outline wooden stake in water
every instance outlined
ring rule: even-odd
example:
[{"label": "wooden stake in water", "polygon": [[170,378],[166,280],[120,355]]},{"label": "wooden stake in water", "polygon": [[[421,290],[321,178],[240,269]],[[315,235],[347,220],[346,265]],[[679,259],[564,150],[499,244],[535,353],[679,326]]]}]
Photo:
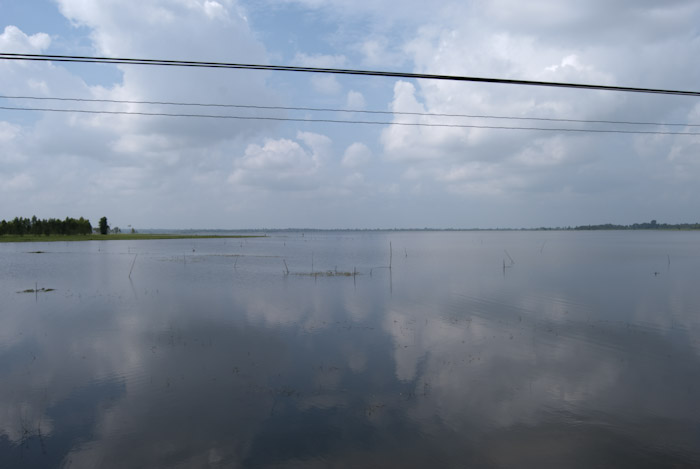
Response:
[{"label": "wooden stake in water", "polygon": [[129,275],[128,277],[130,278],[136,259],[138,255],[138,253],[136,253],[134,258],[132,262],[132,264],[130,270]]},{"label": "wooden stake in water", "polygon": [[392,261],[393,253],[392,244],[390,240],[390,258],[389,267],[390,271],[392,267]]},{"label": "wooden stake in water", "polygon": [[514,265],[515,263],[511,256],[510,255],[507,250],[504,250],[505,253],[510,261],[511,265]]}]

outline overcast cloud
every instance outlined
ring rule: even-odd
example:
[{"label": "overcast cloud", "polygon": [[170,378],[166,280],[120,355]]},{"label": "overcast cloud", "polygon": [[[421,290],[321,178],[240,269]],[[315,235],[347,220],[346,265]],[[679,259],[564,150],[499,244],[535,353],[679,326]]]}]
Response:
[{"label": "overcast cloud", "polygon": [[[112,225],[148,228],[266,228],[516,227],[561,226],[595,223],[698,222],[700,136],[642,135],[401,125],[437,123],[488,126],[698,132],[693,126],[649,126],[408,115],[404,112],[566,119],[700,124],[699,98],[436,81],[209,69],[33,63],[0,60],[0,95],[337,109],[391,111],[395,114],[280,109],[220,108],[145,104],[60,102],[0,98],[1,106],[314,119],[376,120],[392,124],[373,125],[0,110],[0,219],[21,216],[109,218]],[[694,1],[640,2],[454,1],[404,2],[399,10],[393,1],[299,0],[256,2],[228,0],[158,0],[124,1],[45,0],[18,4],[0,1],[0,51],[396,70],[414,72],[692,90],[700,90],[700,4]]]}]

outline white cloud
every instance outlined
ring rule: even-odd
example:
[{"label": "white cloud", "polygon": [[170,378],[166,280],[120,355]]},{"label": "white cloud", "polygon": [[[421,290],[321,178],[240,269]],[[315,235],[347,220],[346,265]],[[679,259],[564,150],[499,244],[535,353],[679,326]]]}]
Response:
[{"label": "white cloud", "polygon": [[356,188],[365,186],[365,178],[362,173],[357,172],[353,172],[346,177],[343,182],[345,187],[350,188]]},{"label": "white cloud", "polygon": [[[31,114],[34,120],[19,126],[27,137],[21,144],[15,143],[14,160],[31,158],[38,167],[54,167],[57,156],[65,156],[57,174],[81,174],[82,180],[103,185],[110,190],[109,198],[118,193],[153,196],[155,190],[177,190],[173,198],[202,196],[204,192],[217,193],[216,185],[203,189],[194,183],[199,172],[224,183],[230,168],[221,156],[241,148],[240,140],[272,127],[273,123],[257,121],[135,116],[60,114]],[[265,63],[266,49],[254,36],[235,1],[185,1],[142,0],[139,4],[108,1],[96,4],[77,0],[59,0],[58,5],[62,13],[75,24],[88,28],[96,55],[229,61],[234,57],[241,62]],[[255,97],[255,104],[276,104],[277,97],[267,88],[265,72],[243,73],[161,67],[121,67],[121,81],[111,86],[89,86],[72,70],[58,63],[0,63],[0,85],[8,94],[105,99],[215,103],[241,103]],[[167,106],[163,105],[62,103],[63,107],[119,111],[215,114],[218,109]],[[8,44],[17,44],[35,53],[49,45],[48,35],[29,36],[14,28],[7,28],[0,38],[4,49],[12,49]],[[55,204],[74,204],[74,199],[48,171],[32,171],[38,187],[51,193]],[[120,204],[112,216],[141,212]],[[13,209],[21,212],[32,206],[29,201],[20,203]],[[37,103],[16,100],[11,104],[24,105]],[[143,226],[149,222],[145,220],[130,220]]]},{"label": "white cloud", "polygon": [[331,75],[316,74],[311,77],[311,82],[313,86],[314,90],[320,93],[328,95],[333,95],[337,94],[342,90],[342,86],[338,81],[335,76]]},{"label": "white cloud", "polygon": [[395,44],[390,44],[388,39],[382,35],[378,35],[364,41],[356,47],[362,55],[362,62],[366,65],[372,67],[381,67],[385,69],[388,67],[396,67],[404,65],[407,61],[407,57],[403,50],[399,49],[399,46]]},{"label": "white cloud", "polygon": [[[603,202],[613,197],[632,206],[653,201],[642,181],[655,184],[656,200],[668,201],[667,212],[694,214],[673,200],[698,198],[700,190],[691,182],[700,178],[696,140],[687,136],[637,136],[492,129],[476,127],[566,127],[578,129],[611,129],[676,130],[684,128],[395,114],[391,126],[328,126],[322,124],[191,118],[24,113],[5,111],[0,115],[1,175],[31,174],[40,198],[59,205],[75,204],[77,189],[70,196],[61,188],[87,180],[92,191],[100,176],[142,172],[120,188],[145,197],[175,198],[194,208],[199,197],[222,201],[208,213],[199,212],[192,218],[219,220],[214,213],[226,209],[237,186],[225,183],[230,177],[271,197],[284,185],[267,171],[246,166],[255,162],[272,165],[282,153],[298,159],[299,171],[287,167],[287,187],[329,190],[361,182],[374,189],[374,208],[389,200],[385,188],[395,188],[391,200],[401,201],[415,187],[440,206],[459,205],[485,192],[499,194],[504,207],[544,193],[581,195],[579,210],[597,214],[600,206],[623,217],[633,212]],[[60,12],[76,26],[73,38],[24,33],[28,27],[9,19],[14,26],[0,25],[1,50],[41,52],[58,45],[70,52],[73,42],[102,55],[260,63],[292,61],[300,65],[325,67],[395,69],[430,73],[687,89],[695,89],[700,80],[698,25],[700,6],[696,1],[677,0],[659,5],[626,0],[619,2],[520,2],[511,0],[465,2],[437,0],[428,10],[419,0],[410,0],[397,9],[394,1],[290,0],[283,5],[244,3],[232,0],[143,0],[137,3],[117,1],[56,0]],[[274,73],[249,71],[120,66],[111,83],[90,87],[92,66],[0,61],[0,88],[5,94],[88,98],[386,110],[420,113],[600,120],[698,122],[700,110],[690,98],[456,82]],[[263,117],[319,117],[311,111],[175,107],[162,105],[80,103],[84,108],[151,112],[222,113]],[[474,220],[473,226],[507,225],[520,216],[539,224],[563,224],[537,199],[529,218],[519,210],[482,210],[503,218]],[[309,135],[324,133],[345,150],[339,165],[325,164],[333,148],[314,149]],[[30,211],[34,203],[6,190],[14,211]],[[114,202],[116,210],[132,214],[165,199],[152,198],[138,209]],[[471,128],[403,126],[398,123],[421,124],[441,123],[475,125]],[[415,209],[410,227],[436,214]],[[331,213],[337,198],[324,197],[317,204]],[[153,224],[163,225],[163,212],[152,209]],[[368,208],[366,220],[378,220],[378,212]],[[27,101],[6,100],[16,106],[35,104]],[[250,213],[273,213],[251,205]],[[629,18],[623,29],[618,26],[620,17]],[[372,172],[358,170],[371,161]],[[449,213],[444,214],[445,225],[452,225]],[[258,214],[246,219],[262,223]],[[578,213],[566,222],[577,223]],[[231,155],[239,155],[232,168]]]},{"label": "white cloud", "polygon": [[27,158],[20,149],[19,146],[22,142],[21,137],[21,127],[8,122],[0,121],[0,173],[7,173],[11,170],[21,168],[23,163],[26,162]]},{"label": "white cloud", "polygon": [[329,154],[331,142],[326,136],[309,132],[298,132],[297,138],[304,146],[296,141],[287,139],[267,140],[263,146],[251,144],[246,148],[244,156],[236,161],[234,165],[235,169],[227,180],[237,186],[252,186],[271,191],[292,191],[317,189],[321,184],[318,174]]},{"label": "white cloud", "polygon": [[51,43],[51,39],[49,35],[45,33],[38,33],[30,36],[21,31],[17,26],[10,25],[5,27],[4,31],[0,36],[0,50],[6,53],[24,53],[33,54],[40,53],[49,47]]},{"label": "white cloud", "polygon": [[366,164],[371,160],[372,154],[371,150],[364,144],[359,142],[355,142],[349,146],[345,151],[341,163],[344,167],[351,168],[357,168]]},{"label": "white cloud", "polygon": [[[297,53],[294,58],[294,64],[300,66],[318,68],[347,68],[347,58],[343,55],[333,55]],[[339,93],[342,87],[335,76],[330,74],[316,74],[311,76],[311,82],[314,89],[319,93],[331,95]]]},{"label": "white cloud", "polygon": [[[466,150],[469,139],[477,137],[480,132],[476,130],[440,127],[422,127],[414,125],[391,125],[382,131],[381,139],[386,156],[391,159],[399,161],[437,160],[452,156],[455,153],[464,154]],[[407,113],[425,113],[429,111],[416,97],[416,91],[413,84],[403,81],[398,81],[394,88],[394,99],[391,106],[393,111]],[[423,124],[440,123],[431,117],[414,115],[395,115],[394,122],[399,122],[403,124]]]},{"label": "white cloud", "polygon": [[19,174],[0,175],[0,189],[4,192],[27,192],[35,188],[35,180],[27,173],[17,173]]},{"label": "white cloud", "polygon": [[20,128],[18,125],[14,125],[8,122],[0,121],[0,141],[4,144],[10,142],[18,136],[20,132]]},{"label": "white cloud", "polygon": [[346,108],[352,110],[362,110],[366,107],[366,102],[364,97],[362,93],[352,90],[350,90],[347,95],[346,102]]},{"label": "white cloud", "polygon": [[[282,0],[287,3],[296,4],[311,9],[319,9],[327,16],[334,19],[346,20],[355,18],[372,17],[381,27],[398,22],[413,22],[426,19],[426,4],[420,0],[405,0],[398,9],[394,0],[359,1],[353,0]],[[455,2],[443,2],[431,3],[431,14],[443,9],[449,9]]]},{"label": "white cloud", "polygon": [[[671,181],[674,168],[658,164],[660,155],[692,154],[687,136],[669,147],[675,139],[664,139],[657,144],[653,158],[640,162],[635,154],[635,137],[628,136],[474,128],[437,128],[392,125],[384,129],[381,138],[385,157],[404,166],[414,179],[429,182],[446,182],[448,191],[463,194],[496,194],[513,197],[540,191],[562,193],[573,190],[590,194],[590,186],[582,182],[593,165],[606,174],[608,188],[619,189],[630,176],[629,166],[641,178],[666,174]],[[658,45],[643,47],[633,54],[625,47],[611,48],[609,44],[583,44],[576,49],[553,39],[564,32],[552,33],[548,39],[533,29],[526,31],[502,28],[498,21],[483,22],[484,12],[475,12],[463,24],[427,22],[405,48],[412,57],[417,72],[569,82],[628,85],[640,83],[639,65],[654,63],[652,75],[661,67],[685,69],[684,76],[698,76],[700,68],[674,62],[659,55]],[[471,118],[395,115],[394,121],[417,124],[444,123],[480,126],[565,128],[584,129],[632,127],[544,121],[529,121],[493,118],[497,116],[559,118],[563,119],[676,121],[687,112],[688,102],[656,99],[652,97],[599,92],[566,91],[540,88],[427,81],[412,83],[397,81],[390,109],[405,112],[480,115],[492,118]],[[567,14],[578,18],[584,13],[569,5],[561,13],[563,22]],[[684,169],[696,175],[697,169],[685,163]],[[586,15],[599,16],[582,5]],[[519,4],[521,9],[529,9],[530,5]],[[671,58],[673,51],[663,48]],[[611,53],[619,54],[611,61]],[[700,40],[694,46],[700,49]]]},{"label": "white cloud", "polygon": [[319,68],[342,68],[347,67],[347,57],[340,54],[335,55],[319,54],[314,54],[296,53],[294,60],[294,64],[300,66]]},{"label": "white cloud", "polygon": [[207,16],[212,19],[216,18],[220,19],[224,19],[228,18],[228,14],[224,6],[223,6],[217,1],[206,0],[204,3],[204,10]]}]

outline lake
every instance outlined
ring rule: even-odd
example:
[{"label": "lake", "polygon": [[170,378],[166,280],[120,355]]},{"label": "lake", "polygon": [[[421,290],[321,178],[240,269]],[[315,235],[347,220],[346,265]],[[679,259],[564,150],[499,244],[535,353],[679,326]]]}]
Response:
[{"label": "lake", "polygon": [[73,242],[0,244],[0,467],[403,467],[636,467],[700,467],[700,233],[667,231],[343,232],[273,232],[267,238]]}]

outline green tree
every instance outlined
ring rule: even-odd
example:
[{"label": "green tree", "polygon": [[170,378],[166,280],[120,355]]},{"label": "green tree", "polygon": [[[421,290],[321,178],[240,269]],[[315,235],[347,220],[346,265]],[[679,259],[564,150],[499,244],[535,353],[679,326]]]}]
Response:
[{"label": "green tree", "polygon": [[104,235],[108,234],[109,230],[109,226],[106,217],[102,217],[99,221],[99,226],[100,234]]}]

